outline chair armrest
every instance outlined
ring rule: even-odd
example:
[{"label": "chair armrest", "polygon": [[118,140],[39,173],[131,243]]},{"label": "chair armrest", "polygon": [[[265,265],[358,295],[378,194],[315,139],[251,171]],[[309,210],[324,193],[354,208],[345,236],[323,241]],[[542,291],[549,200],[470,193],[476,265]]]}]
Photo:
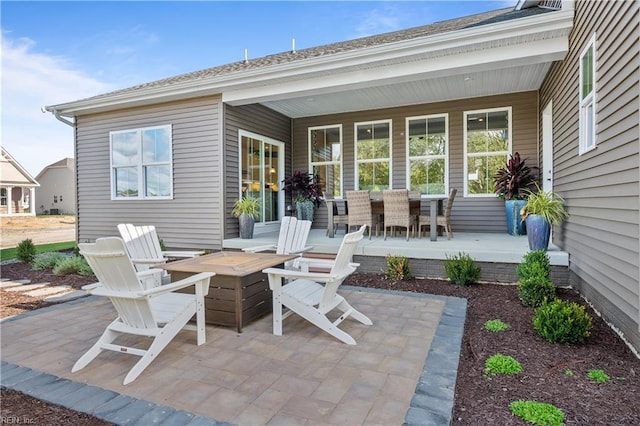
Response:
[{"label": "chair armrest", "polygon": [[132,259],[130,260],[134,263],[147,264],[159,264],[166,263],[168,259],[164,258],[155,258],[151,259]]},{"label": "chair armrest", "polygon": [[289,253],[291,254],[295,254],[302,253],[309,251],[313,249],[313,246],[309,246],[298,250],[293,250]]},{"label": "chair armrest", "polygon": [[241,249],[245,252],[250,252],[252,253],[266,251],[276,251],[276,246],[274,245],[265,245],[261,246],[258,246]]},{"label": "chair armrest", "polygon": [[317,282],[331,282],[342,278],[344,275],[333,275],[326,273],[305,272],[294,270],[288,270],[277,268],[268,268],[261,271],[264,272],[263,273],[279,277],[282,277],[290,279],[300,279],[298,278],[310,279]]},{"label": "chair armrest", "polygon": [[[210,278],[217,274],[210,272],[204,272],[186,278],[176,282],[146,290],[138,293],[136,293],[140,296],[149,296],[151,297],[170,292],[197,284],[199,282],[206,281],[207,285],[209,282]],[[208,294],[208,285],[204,294]]]},{"label": "chair armrest", "polygon": [[162,255],[167,258],[192,258],[200,256],[204,254],[206,252],[202,251],[164,251],[163,250]]}]

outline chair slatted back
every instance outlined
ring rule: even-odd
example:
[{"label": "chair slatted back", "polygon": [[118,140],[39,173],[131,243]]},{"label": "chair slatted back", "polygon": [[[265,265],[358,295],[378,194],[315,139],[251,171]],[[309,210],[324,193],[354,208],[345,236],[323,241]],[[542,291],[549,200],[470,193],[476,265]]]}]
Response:
[{"label": "chair slatted back", "polygon": [[[156,232],[155,226],[151,225],[139,226],[135,226],[132,224],[119,224],[118,229],[124,241],[127,252],[132,259],[158,259],[159,263],[163,256],[159,239]],[[144,271],[149,269],[152,264],[142,264],[136,263],[135,267],[138,272]]]},{"label": "chair slatted back", "polygon": [[411,223],[410,213],[409,194],[408,190],[404,189],[397,189],[393,190],[383,190],[384,216],[384,223],[385,227],[392,226],[401,226],[408,227]]},{"label": "chair slatted back", "polygon": [[307,220],[299,220],[295,217],[291,216],[285,216],[281,221],[279,236],[276,248],[276,254],[288,254],[299,251],[305,247],[311,227],[312,222]]},{"label": "chair slatted back", "polygon": [[101,285],[107,290],[122,293],[123,297],[111,296],[109,297],[122,321],[127,325],[136,328],[157,328],[157,323],[154,317],[147,297],[135,297],[138,293],[144,290],[143,286],[138,277],[135,269],[126,251],[124,241],[118,237],[98,238],[95,243],[82,243],[78,244],[81,253],[86,259]]},{"label": "chair slatted back", "polygon": [[325,284],[325,288],[319,308],[322,311],[324,307],[329,306],[334,300],[338,288],[346,278],[357,269],[351,265],[354,252],[357,247],[359,242],[363,239],[364,233],[366,229],[366,225],[362,225],[356,232],[349,233],[344,236],[329,275],[339,276],[340,279]]},{"label": "chair slatted back", "polygon": [[346,191],[346,195],[349,212],[349,216],[348,220],[350,228],[355,225],[367,225],[371,228],[373,225],[373,218],[369,191],[361,190],[356,191]]},{"label": "chair slatted back", "polygon": [[448,198],[446,208],[445,206],[445,211],[444,215],[447,220],[449,220],[451,213],[453,203],[457,192],[457,188],[453,188],[452,190],[451,188],[450,194]]}]

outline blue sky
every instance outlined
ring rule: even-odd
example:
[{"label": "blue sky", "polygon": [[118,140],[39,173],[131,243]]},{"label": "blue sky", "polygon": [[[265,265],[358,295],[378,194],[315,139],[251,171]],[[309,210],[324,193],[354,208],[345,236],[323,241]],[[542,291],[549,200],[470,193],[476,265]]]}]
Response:
[{"label": "blue sky", "polygon": [[66,157],[73,157],[73,130],[39,109],[43,106],[71,101],[142,83],[244,59],[245,48],[249,59],[290,50],[292,38],[299,49],[412,27],[515,5],[516,0],[492,1],[291,1],[287,2],[211,1],[184,2],[156,1],[129,2],[123,1],[102,2],[98,1],[42,2],[5,0],[0,3],[2,48],[2,145],[34,177],[47,165]]}]

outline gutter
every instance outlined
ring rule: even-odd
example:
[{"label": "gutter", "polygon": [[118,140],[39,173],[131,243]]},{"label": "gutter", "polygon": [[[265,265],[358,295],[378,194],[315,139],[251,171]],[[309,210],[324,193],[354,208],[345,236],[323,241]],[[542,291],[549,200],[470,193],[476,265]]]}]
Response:
[{"label": "gutter", "polygon": [[47,111],[53,114],[55,118],[65,124],[75,128],[76,125],[75,122],[70,121],[64,118],[59,114],[58,110],[52,107],[44,107],[42,110],[43,114],[46,110]]}]

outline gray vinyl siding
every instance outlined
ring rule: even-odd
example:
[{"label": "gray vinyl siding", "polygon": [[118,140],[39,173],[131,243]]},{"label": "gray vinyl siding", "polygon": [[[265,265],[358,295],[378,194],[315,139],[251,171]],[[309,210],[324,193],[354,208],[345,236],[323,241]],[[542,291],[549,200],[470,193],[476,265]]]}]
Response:
[{"label": "gray vinyl siding", "polygon": [[287,117],[261,105],[253,105],[233,107],[229,105],[225,105],[224,121],[225,137],[224,167],[225,171],[225,205],[224,216],[226,224],[225,238],[239,237],[238,219],[231,215],[231,210],[240,193],[240,186],[238,174],[239,166],[239,143],[238,136],[241,129],[285,143],[285,175],[291,172],[290,161],[286,160],[291,157],[291,120]]},{"label": "gray vinyl siding", "polygon": [[[355,184],[354,141],[354,123],[392,119],[392,187],[397,188],[406,188],[406,140],[405,135],[406,117],[447,113],[449,122],[449,189],[457,188],[458,192],[453,206],[451,219],[453,232],[506,232],[506,220],[503,201],[495,197],[465,198],[463,192],[464,179],[463,174],[464,157],[463,115],[466,111],[505,107],[512,107],[512,150],[527,159],[527,165],[534,167],[539,165],[538,147],[538,96],[536,91],[518,93],[495,96],[409,106],[389,109],[361,111],[351,113],[294,119],[294,134],[293,162],[295,170],[308,170],[308,152],[307,131],[308,127],[342,124],[343,138],[343,190],[353,189]],[[326,206],[322,205],[318,210],[314,219],[313,228],[326,227],[327,215]],[[422,209],[429,209],[426,203]]]},{"label": "gray vinyl siding", "polygon": [[[636,348],[640,348],[640,277],[639,268],[640,250],[639,132],[639,53],[638,30],[639,2],[604,2],[580,1],[576,4],[576,13],[574,29],[570,37],[570,51],[566,60],[553,66],[541,90],[541,109],[553,100],[554,160],[554,190],[565,198],[570,217],[562,227],[555,227],[554,242],[570,254],[571,283],[612,323],[617,327]],[[579,103],[579,56],[595,31],[596,35],[596,149],[578,156]]]},{"label": "gray vinyl siding", "polygon": [[[219,119],[221,104],[219,97],[204,97],[185,101],[179,101],[77,117],[76,142],[76,160],[78,180],[77,194],[78,200],[78,238],[81,242],[94,240],[101,237],[118,235],[117,224],[124,222],[155,225],[159,236],[169,248],[220,250],[222,240],[222,217],[220,183],[223,179],[221,164],[221,152]],[[148,127],[161,125],[172,125],[173,183],[173,200],[111,200],[109,137],[110,131]]]}]

